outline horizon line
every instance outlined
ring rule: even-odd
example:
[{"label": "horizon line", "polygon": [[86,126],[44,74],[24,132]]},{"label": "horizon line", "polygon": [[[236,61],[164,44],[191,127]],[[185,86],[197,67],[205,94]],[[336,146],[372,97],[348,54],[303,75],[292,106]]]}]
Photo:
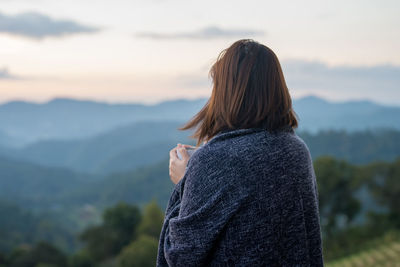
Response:
[{"label": "horizon line", "polygon": [[[0,106],[6,105],[12,103],[21,103],[41,105],[47,104],[59,100],[73,101],[80,102],[88,102],[100,104],[111,105],[131,105],[154,106],[167,102],[184,101],[196,101],[208,99],[207,97],[200,97],[194,98],[180,97],[169,99],[160,100],[155,102],[131,101],[108,101],[104,99],[88,98],[82,98],[67,96],[55,96],[42,101],[38,101],[21,98],[17,98],[9,100],[4,101],[0,101]],[[315,98],[334,104],[340,104],[352,102],[367,102],[382,106],[389,107],[400,107],[400,104],[393,104],[385,103],[373,100],[366,98],[351,98],[340,100],[333,100],[326,97],[321,96],[314,94],[307,94],[297,97],[292,97],[292,100],[296,101],[301,100],[307,98]]]}]

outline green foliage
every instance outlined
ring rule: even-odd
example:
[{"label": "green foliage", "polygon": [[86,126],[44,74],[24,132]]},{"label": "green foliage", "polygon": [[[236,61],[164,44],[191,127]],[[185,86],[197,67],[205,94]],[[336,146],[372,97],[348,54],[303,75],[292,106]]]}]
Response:
[{"label": "green foliage", "polygon": [[143,215],[141,215],[139,208],[136,206],[123,203],[119,203],[113,207],[106,209],[103,214],[103,224],[91,227],[87,229],[82,233],[81,237],[87,246],[70,260],[73,267],[89,267],[95,265],[107,266],[112,265],[113,258],[117,256],[117,266],[154,266],[156,260],[158,244],[158,240],[163,221],[163,214],[156,201],[154,200],[144,207]]},{"label": "green foliage", "polygon": [[378,129],[374,130],[357,131],[353,132],[334,130],[326,130],[313,134],[304,131],[299,133],[299,134],[307,144],[314,159],[316,159],[321,156],[331,156],[335,158],[342,159],[354,164],[365,164],[380,160],[385,161],[392,161],[400,156],[400,131],[392,129]]},{"label": "green foliage", "polygon": [[30,163],[13,160],[6,158],[0,156],[0,198],[15,202],[30,208],[42,207],[46,209],[54,208],[54,201],[58,196],[75,189],[88,183],[91,179],[91,175],[78,174],[69,170],[65,169],[50,167],[45,167]]},{"label": "green foliage", "polygon": [[155,266],[157,256],[158,242],[155,238],[145,235],[141,235],[136,241],[132,242],[129,246],[125,247],[117,259],[117,267],[151,267]]},{"label": "green foliage", "polygon": [[400,207],[399,203],[400,199],[400,157],[395,162],[391,163],[387,163],[383,162],[375,163],[368,166],[368,172],[371,178],[370,179],[371,187],[375,196],[380,203],[388,207],[389,211],[388,215],[390,219],[395,225],[396,227],[400,228]]},{"label": "green foliage", "polygon": [[365,267],[382,266],[396,266],[400,261],[400,234],[397,232],[391,232],[391,231],[378,238],[361,243],[359,243],[358,250],[345,257],[340,257],[332,261],[327,261],[326,266],[333,266],[337,267],[344,266],[361,266]]},{"label": "green foliage", "polygon": [[91,258],[97,261],[102,261],[118,254],[120,250],[130,242],[135,236],[135,231],[141,219],[140,209],[136,206],[123,203],[118,203],[116,206],[106,209],[103,214],[103,224],[98,226],[94,226],[87,229],[81,234],[81,239],[86,243],[88,252]]},{"label": "green foliage", "polygon": [[22,245],[21,246],[15,247],[8,256],[8,258],[7,260],[9,263],[18,261],[18,259],[25,257],[29,252],[31,248],[30,246]]},{"label": "green foliage", "polygon": [[357,175],[357,168],[344,161],[335,159],[328,157],[321,157],[314,162],[315,172],[318,180],[319,198],[320,213],[322,225],[324,232],[329,237],[334,235],[339,230],[347,227],[360,209],[360,202],[355,198],[354,193],[357,187],[355,176]]},{"label": "green foliage", "polygon": [[[7,253],[13,248],[23,243],[32,244],[41,240],[49,242],[66,251],[72,251],[76,246],[73,234],[87,226],[89,220],[94,221],[100,218],[99,212],[87,221],[79,215],[82,207],[90,205],[98,210],[114,205],[119,201],[136,204],[141,206],[153,199],[157,199],[158,204],[164,209],[173,187],[168,176],[168,160],[130,171],[112,174],[104,177],[75,173],[69,170],[41,166],[2,157],[0,161],[0,197],[32,211],[27,212],[16,207],[8,207],[0,202],[0,250]],[[366,166],[354,166],[349,163],[325,162],[317,159],[315,162],[320,190],[321,214],[324,232],[331,235],[353,225],[359,220],[360,214],[369,212],[370,204],[366,200],[380,204],[390,210],[385,221],[398,226],[399,211],[396,202],[399,192],[397,179],[399,171],[389,163],[376,163]],[[329,154],[353,163],[366,163],[377,159],[391,160],[400,154],[400,132],[392,130],[349,132],[341,131],[322,131],[317,134],[299,133],[307,143],[314,158],[323,155]],[[171,133],[171,123],[164,124],[165,133],[157,133],[157,138],[149,137],[152,141],[156,141],[151,148],[143,150],[139,141],[147,135],[154,125],[145,129],[134,126],[117,130],[100,137],[95,143],[88,139],[85,146],[84,158],[90,160],[96,154],[106,155],[98,152],[110,148],[118,138],[118,147],[112,157],[100,162],[93,161],[90,168],[96,166],[110,170],[123,170],[138,163],[151,164],[168,155],[162,156],[170,139],[161,139],[166,132]],[[26,151],[33,160],[44,154],[48,164],[52,165],[52,160],[64,162],[63,157],[52,153],[70,148],[69,142],[61,144],[49,142],[30,146]],[[368,184],[368,192],[372,192],[374,196],[366,196],[364,200],[356,197],[361,188]],[[131,141],[130,147],[125,150],[126,138],[131,138],[133,131],[140,129],[140,138]],[[158,234],[149,230],[141,230],[142,226],[137,229],[153,236]],[[105,144],[99,150],[95,149],[101,143]],[[112,239],[112,230],[107,237],[102,237]],[[50,214],[43,215],[43,211],[51,211]],[[67,156],[73,158],[73,153]],[[77,161],[80,165],[84,161]]]},{"label": "green foliage", "polygon": [[32,241],[31,233],[37,222],[33,215],[23,210],[17,206],[13,204],[6,202],[0,201],[0,237],[0,251],[4,251],[7,252],[21,243],[26,242]]},{"label": "green foliage", "polygon": [[82,250],[71,256],[69,266],[74,267],[93,267],[95,266],[95,262],[91,257],[87,251],[88,250]]},{"label": "green foliage", "polygon": [[9,252],[14,248],[22,244],[33,244],[40,241],[46,241],[56,245],[64,250],[68,250],[75,245],[75,239],[73,233],[72,233],[62,225],[58,224],[53,218],[44,214],[37,215],[23,209],[15,204],[3,201],[0,201],[0,251],[5,252]]},{"label": "green foliage", "polygon": [[[156,197],[160,206],[164,207],[168,201],[169,195],[173,187],[166,171],[168,164],[166,150],[177,143],[172,142],[176,136],[176,128],[174,123],[168,123],[162,124],[162,128],[157,124],[139,127],[135,126],[120,129],[95,138],[77,142],[74,146],[71,153],[60,153],[73,147],[69,142],[43,142],[30,146],[23,151],[23,155],[31,155],[27,159],[14,155],[8,155],[19,159],[13,160],[3,156],[0,161],[0,198],[5,198],[25,207],[31,208],[35,210],[57,210],[62,214],[70,215],[73,209],[89,203],[101,208],[113,205],[119,201],[141,205]],[[346,132],[342,131],[322,131],[315,134],[304,132],[298,132],[309,147],[314,159],[326,155],[345,160],[352,164],[367,163],[378,160],[393,160],[400,155],[400,131],[392,130],[377,130],[373,131]],[[75,165],[75,163],[86,169],[90,164],[97,171],[106,168],[115,172],[106,176],[98,175],[79,174],[67,169],[48,167],[44,166],[54,166],[56,162]],[[39,162],[43,166],[19,161],[22,160],[37,160],[44,157],[43,162]],[[144,150],[142,139],[149,143]],[[115,153],[110,154],[111,147]],[[86,160],[80,160],[82,155]]]},{"label": "green foliage", "polygon": [[[400,159],[391,163],[379,162],[361,166],[354,166],[344,161],[322,156],[314,162],[318,185],[321,221],[324,240],[324,258],[330,260],[360,252],[370,240],[379,238],[392,229],[400,229],[398,202],[400,191],[399,183],[400,175]],[[354,219],[362,213],[366,214],[366,221],[360,221]],[[362,194],[364,189],[370,192],[366,195]]]},{"label": "green foliage", "polygon": [[[84,202],[98,210],[108,207],[104,212],[102,224],[88,228],[80,235],[85,247],[70,259],[70,266],[78,267],[124,265],[128,264],[144,266],[148,263],[154,266],[157,242],[163,220],[163,213],[157,204],[165,205],[173,187],[166,172],[168,164],[166,160],[157,164],[140,168],[131,172],[113,174],[87,184],[75,184],[79,189],[60,191],[57,187],[52,188],[62,195],[45,192],[52,189],[50,185],[35,192],[28,191],[37,187],[33,181],[17,191],[20,196],[15,196],[19,203],[31,202],[33,206],[38,205],[44,200],[60,204],[56,209],[61,218],[28,212],[15,205],[0,201],[0,251],[7,253],[22,244],[32,245],[42,239],[64,249],[74,243],[70,233],[74,228],[64,228],[63,224],[69,224],[68,217],[73,207],[81,207]],[[371,240],[383,236],[390,228],[400,229],[400,207],[397,203],[400,198],[400,158],[393,162],[378,162],[357,166],[345,161],[328,157],[319,157],[314,163],[318,184],[321,221],[324,240],[324,253],[327,260],[342,258],[354,253],[362,253],[360,249]],[[23,261],[33,262],[37,265],[50,266],[55,264],[48,259],[39,260],[32,257],[32,251],[29,247],[15,250],[10,254],[0,258],[0,265],[12,266]],[[337,147],[335,151],[340,151],[347,155],[355,155],[359,152]],[[342,142],[349,142],[343,146],[356,150],[357,146],[350,144],[353,140],[343,137]],[[392,137],[387,137],[389,141],[378,141],[383,147],[393,143]],[[7,179],[0,182],[8,186],[13,182],[9,174]],[[138,206],[147,203],[150,199],[154,199],[144,207],[142,216]],[[21,169],[11,174],[20,175],[25,168],[21,164]],[[47,209],[54,206],[48,204],[40,208]],[[367,148],[375,153],[374,146]],[[388,150],[388,154],[395,155],[394,151]],[[54,171],[52,179],[60,172]],[[11,162],[3,162],[3,168]],[[324,149],[332,149],[328,144]],[[136,203],[134,205],[117,202]],[[17,167],[17,164],[11,164],[10,166]],[[29,179],[29,174],[23,179]]]},{"label": "green foliage", "polygon": [[39,263],[34,266],[36,267],[58,267],[58,266],[54,264],[43,263]]},{"label": "green foliage", "polygon": [[112,229],[108,229],[102,225],[98,226],[94,226],[87,229],[80,235],[81,240],[85,242],[86,248],[90,254],[91,258],[96,259],[96,261],[101,261],[116,254],[118,251],[118,246],[115,244],[119,243],[118,236],[115,230]]},{"label": "green foliage", "polygon": [[[48,203],[57,203],[57,210],[45,215],[41,211],[39,216],[23,210],[16,205],[0,201],[0,233],[2,237],[0,240],[0,251],[8,252],[13,248],[22,243],[32,244],[40,240],[45,240],[54,244],[67,251],[71,251],[73,247],[76,247],[76,241],[73,232],[81,231],[77,222],[85,226],[84,220],[78,211],[89,205],[81,205],[84,203],[93,203],[91,206],[98,210],[114,205],[119,201],[123,201],[129,203],[145,204],[153,198],[158,200],[158,202],[165,206],[173,187],[168,175],[165,171],[168,167],[168,162],[164,161],[156,165],[142,168],[132,172],[112,175],[88,186],[80,186],[82,190],[72,194],[56,196],[58,197]],[[121,236],[110,231],[110,234],[103,236],[101,233],[99,238],[112,239],[114,235]],[[130,241],[133,236],[125,235],[121,242],[124,244]],[[98,228],[95,233],[102,232]],[[43,207],[40,209],[47,209],[49,208]],[[23,197],[29,197],[28,193],[27,195]],[[0,180],[4,177],[0,176]],[[110,249],[116,251],[117,249]]]},{"label": "green foliage", "polygon": [[5,255],[1,253],[0,254],[0,267],[6,266],[8,262],[6,258],[6,255]]},{"label": "green foliage", "polygon": [[133,205],[125,204],[127,203],[120,202],[115,206],[111,208],[106,209],[103,214],[104,226],[110,229],[114,229],[121,233],[121,237],[126,237],[127,241],[135,237],[134,236],[135,230],[140,221],[141,217],[140,210],[137,206]]},{"label": "green foliage", "polygon": [[143,214],[142,219],[139,226],[138,227],[138,234],[147,235],[154,238],[158,239],[160,235],[161,230],[164,218],[164,215],[160,208],[155,200],[154,200],[145,206]]},{"label": "green foliage", "polygon": [[44,242],[38,242],[33,248],[29,249],[19,249],[11,254],[9,261],[9,266],[12,267],[40,266],[53,266],[62,267],[67,266],[67,256],[62,252],[55,247],[48,243]]},{"label": "green foliage", "polygon": [[107,207],[115,204],[119,201],[141,205],[145,204],[153,199],[157,199],[159,205],[165,207],[172,191],[173,186],[168,175],[168,160],[166,159],[154,165],[139,168],[133,171],[124,173],[118,173],[107,176],[103,179],[86,186],[82,187],[68,195],[65,195],[62,200],[76,205],[83,203],[92,203],[99,207]]}]

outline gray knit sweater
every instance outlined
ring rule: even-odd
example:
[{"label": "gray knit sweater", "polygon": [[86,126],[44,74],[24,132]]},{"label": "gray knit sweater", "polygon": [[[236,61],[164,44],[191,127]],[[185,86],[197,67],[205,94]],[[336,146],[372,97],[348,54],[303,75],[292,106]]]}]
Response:
[{"label": "gray knit sweater", "polygon": [[168,203],[159,242],[157,261],[157,266],[323,266],[321,234],[319,219],[317,185],[309,150],[304,142],[291,129],[272,133],[259,128],[229,130],[221,132],[200,148],[191,156],[184,176],[175,187]]}]

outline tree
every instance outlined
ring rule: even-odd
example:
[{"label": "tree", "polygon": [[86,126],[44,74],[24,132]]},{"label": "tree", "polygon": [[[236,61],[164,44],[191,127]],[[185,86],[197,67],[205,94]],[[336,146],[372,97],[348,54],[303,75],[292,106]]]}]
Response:
[{"label": "tree", "polygon": [[136,230],[140,222],[141,218],[141,213],[139,208],[135,205],[131,205],[124,203],[120,202],[115,206],[111,208],[105,210],[103,215],[104,225],[107,229],[114,230],[117,238],[116,245],[115,243],[117,252],[119,252],[122,248],[128,244],[134,239],[136,238]]},{"label": "tree", "polygon": [[150,203],[145,206],[143,214],[142,219],[138,227],[138,234],[148,235],[157,239],[159,238],[164,218],[164,215],[160,208],[155,200],[152,200]]},{"label": "tree", "polygon": [[118,235],[114,229],[109,229],[103,225],[93,226],[85,230],[80,236],[81,240],[83,240],[86,244],[86,248],[91,258],[95,259],[99,262],[105,259],[118,253],[119,251],[119,245]]},{"label": "tree", "polygon": [[357,169],[353,166],[342,160],[337,160],[330,157],[322,157],[317,159],[314,163],[319,192],[319,206],[321,217],[323,232],[329,236],[334,235],[339,230],[346,228],[355,216],[360,211],[360,202],[356,199],[354,195],[357,185],[356,173]]},{"label": "tree", "polygon": [[158,242],[155,238],[145,235],[141,235],[136,241],[132,242],[129,246],[125,247],[118,257],[117,260],[117,267],[152,267],[156,265],[157,252],[158,246]]},{"label": "tree", "polygon": [[7,262],[6,256],[1,253],[0,254],[0,267],[7,266],[8,260]]},{"label": "tree", "polygon": [[70,264],[71,267],[91,267],[95,266],[94,260],[90,257],[89,253],[85,250],[82,250],[80,251],[71,257]]},{"label": "tree", "polygon": [[370,181],[373,193],[376,198],[380,204],[384,205],[388,210],[387,219],[397,227],[400,228],[400,207],[399,203],[400,197],[400,158],[392,163],[388,163],[382,162],[371,164],[367,166],[368,172],[370,175]]},{"label": "tree", "polygon": [[10,261],[10,266],[13,267],[39,266],[52,266],[63,267],[67,266],[67,258],[65,254],[52,245],[45,242],[40,242],[31,249],[27,249],[19,250],[15,253],[12,253]]},{"label": "tree", "polygon": [[98,226],[94,226],[87,229],[81,234],[81,238],[87,245],[87,250],[90,256],[97,261],[101,261],[118,254],[122,248],[131,242],[136,237],[136,229],[141,219],[140,209],[137,206],[124,203],[118,203],[116,206],[106,209],[103,214],[103,224]]}]

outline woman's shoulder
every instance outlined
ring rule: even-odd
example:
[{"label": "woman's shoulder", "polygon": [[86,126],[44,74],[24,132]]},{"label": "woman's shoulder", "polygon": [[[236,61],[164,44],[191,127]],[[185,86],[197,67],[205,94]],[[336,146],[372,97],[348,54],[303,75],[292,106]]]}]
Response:
[{"label": "woman's shoulder", "polygon": [[260,128],[249,128],[247,129],[238,129],[220,133],[213,137],[209,142],[202,146],[201,153],[204,153],[212,151],[218,152],[219,151],[236,149],[239,150],[249,147],[253,147],[253,146],[262,148],[264,144],[270,147],[294,147],[299,150],[308,151],[308,147],[304,141],[294,130],[270,131]]},{"label": "woman's shoulder", "polygon": [[303,139],[298,135],[295,132],[294,134],[288,137],[289,143],[292,150],[298,153],[302,154],[307,157],[310,157],[310,151],[307,145]]},{"label": "woman's shoulder", "polygon": [[219,133],[206,143],[200,146],[192,155],[189,161],[197,164],[212,166],[216,166],[217,163],[224,165],[235,162],[248,157],[250,161],[254,156],[258,156],[262,154],[266,157],[295,157],[299,158],[303,157],[310,158],[310,152],[307,145],[301,137],[297,135],[295,131],[287,131],[271,132],[264,129],[256,128],[240,129]]}]

